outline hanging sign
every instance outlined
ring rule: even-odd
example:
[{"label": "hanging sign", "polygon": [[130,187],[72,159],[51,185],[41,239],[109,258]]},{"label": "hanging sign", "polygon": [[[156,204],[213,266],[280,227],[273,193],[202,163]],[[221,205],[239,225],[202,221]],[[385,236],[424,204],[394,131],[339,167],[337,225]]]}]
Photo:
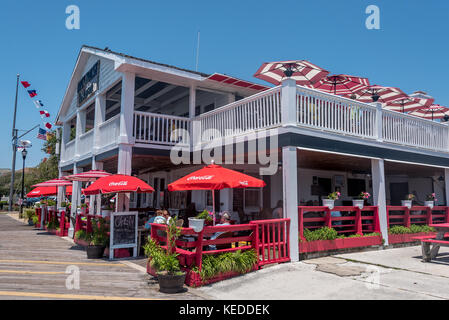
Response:
[{"label": "hanging sign", "polygon": [[80,106],[98,90],[99,78],[100,65],[100,61],[97,61],[93,67],[84,75],[78,83],[77,91],[78,97],[78,106]]}]

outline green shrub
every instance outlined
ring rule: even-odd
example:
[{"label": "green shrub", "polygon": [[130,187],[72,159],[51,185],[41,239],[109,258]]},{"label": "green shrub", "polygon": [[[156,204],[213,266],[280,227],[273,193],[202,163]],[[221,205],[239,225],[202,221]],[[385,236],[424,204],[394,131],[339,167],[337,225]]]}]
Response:
[{"label": "green shrub", "polygon": [[85,230],[78,230],[75,234],[75,239],[80,240],[87,240],[87,235]]},{"label": "green shrub", "polygon": [[240,274],[246,273],[250,271],[258,261],[257,253],[253,250],[248,250],[244,251],[239,250],[232,252],[228,252],[217,255],[208,255],[206,254],[202,256],[202,267],[200,273],[201,278],[205,280],[209,279],[219,274],[231,272],[236,272]]},{"label": "green shrub", "polygon": [[31,219],[35,214],[35,210],[33,209],[25,209],[25,216],[29,219]]},{"label": "green shrub", "polygon": [[195,218],[198,219],[205,219],[205,221],[211,222],[213,219],[210,213],[206,210],[204,210],[204,211],[198,214]]},{"label": "green shrub", "polygon": [[413,233],[430,232],[434,232],[435,230],[434,228],[430,227],[427,225],[415,225],[413,224],[408,228],[404,226],[394,226],[389,229],[389,234],[409,234]]},{"label": "green shrub", "polygon": [[32,220],[34,225],[36,225],[39,221],[39,220],[38,216],[34,215],[33,217],[32,215]]},{"label": "green shrub", "polygon": [[306,228],[304,230],[304,236],[309,243],[309,241],[324,240],[334,240],[338,238],[338,234],[336,230],[332,228],[326,227],[322,227],[322,228],[312,231]]}]

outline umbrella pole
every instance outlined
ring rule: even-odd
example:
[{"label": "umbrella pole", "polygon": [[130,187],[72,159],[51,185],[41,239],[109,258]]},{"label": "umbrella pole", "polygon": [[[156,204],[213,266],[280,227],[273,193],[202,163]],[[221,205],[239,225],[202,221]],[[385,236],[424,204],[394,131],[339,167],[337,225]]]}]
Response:
[{"label": "umbrella pole", "polygon": [[213,208],[213,224],[215,227],[215,190],[212,190],[212,194]]}]

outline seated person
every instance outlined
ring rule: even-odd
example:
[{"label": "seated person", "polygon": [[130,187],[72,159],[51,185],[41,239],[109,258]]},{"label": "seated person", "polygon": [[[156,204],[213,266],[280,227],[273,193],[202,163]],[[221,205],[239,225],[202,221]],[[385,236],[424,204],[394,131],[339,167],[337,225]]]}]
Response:
[{"label": "seated person", "polygon": [[157,210],[156,213],[156,215],[150,218],[145,224],[145,228],[147,229],[151,229],[151,223],[164,224],[166,224],[166,219],[163,215],[163,211],[161,210]]},{"label": "seated person", "polygon": [[[216,224],[216,226],[221,226],[230,225],[230,216],[228,212],[226,211],[221,215],[220,224]],[[214,240],[215,239],[225,232],[216,232],[211,236],[210,240]],[[209,250],[216,250],[216,246],[214,245],[209,245]]]},{"label": "seated person", "polygon": [[172,219],[170,214],[168,210],[162,210],[162,216],[163,216],[165,220],[165,224],[167,224],[168,225],[171,219]]},{"label": "seated person", "polygon": [[231,221],[235,221],[235,224],[240,224],[241,222],[240,223],[240,218],[238,212],[234,211],[231,211],[230,218]]},{"label": "seated person", "polygon": [[280,199],[277,203],[276,207],[273,211],[272,214],[272,218],[275,219],[282,219],[283,217],[283,201],[281,200]]}]

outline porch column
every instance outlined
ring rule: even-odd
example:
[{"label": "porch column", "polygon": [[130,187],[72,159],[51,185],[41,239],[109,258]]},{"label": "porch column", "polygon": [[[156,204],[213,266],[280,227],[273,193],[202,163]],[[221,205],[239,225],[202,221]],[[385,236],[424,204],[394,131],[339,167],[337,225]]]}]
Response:
[{"label": "porch column", "polygon": [[282,148],[283,192],[283,216],[290,219],[290,236],[289,240],[290,256],[292,262],[299,261],[299,257],[298,216],[298,200],[297,157],[297,148],[289,146]]},{"label": "porch column", "polygon": [[[96,204],[96,210],[95,214],[97,215],[101,215],[101,194],[97,194],[99,195],[91,195],[90,198],[90,202],[89,200],[91,207],[95,202]],[[93,157],[92,160],[92,170],[103,170],[103,162],[97,161],[96,162],[95,157]]]},{"label": "porch column", "polygon": [[[81,201],[80,194],[81,196],[81,182],[77,181],[73,181],[72,188],[72,195],[71,210],[70,227],[68,231],[68,237],[73,238],[74,236],[74,224],[77,212],[77,206],[80,205]],[[75,163],[73,167],[73,174],[77,174],[82,172],[83,170],[82,168],[78,168]]]},{"label": "porch column", "polygon": [[376,124],[375,129],[375,136],[377,141],[383,141],[383,111],[382,104],[378,102],[374,103],[374,105],[376,108],[376,115],[375,122]]},{"label": "porch column", "polygon": [[81,155],[80,144],[79,145],[80,135],[81,135],[85,132],[86,118],[86,114],[85,110],[80,111],[79,109],[77,112],[76,120],[76,124],[75,151],[75,157],[79,157]]},{"label": "porch column", "polygon": [[196,86],[192,85],[189,89],[189,118],[191,119],[195,117],[196,99]]},{"label": "porch column", "polygon": [[[132,146],[127,144],[119,144],[118,163],[118,168],[117,173],[120,174],[131,175],[132,169]],[[116,209],[118,212],[127,211],[129,210],[130,194],[128,193],[119,193],[117,199],[117,204]]]},{"label": "porch column", "polygon": [[444,168],[444,173],[445,193],[446,202],[445,205],[448,206],[449,206],[449,169]]},{"label": "porch column", "polygon": [[375,206],[378,206],[379,213],[379,217],[380,229],[383,237],[385,241],[385,245],[388,245],[388,225],[386,207],[386,194],[384,160],[382,159],[372,159],[371,162],[372,177],[373,193],[373,201]]},{"label": "porch column", "polygon": [[296,93],[296,81],[292,79],[288,78],[282,81],[281,88],[281,120],[283,126],[295,126],[297,123],[297,116]]},{"label": "porch column", "polygon": [[93,148],[95,154],[96,154],[100,148],[100,141],[99,128],[100,124],[104,122],[105,120],[106,102],[105,95],[99,94],[97,94],[95,100],[95,107],[94,126],[93,131],[94,129]]}]

